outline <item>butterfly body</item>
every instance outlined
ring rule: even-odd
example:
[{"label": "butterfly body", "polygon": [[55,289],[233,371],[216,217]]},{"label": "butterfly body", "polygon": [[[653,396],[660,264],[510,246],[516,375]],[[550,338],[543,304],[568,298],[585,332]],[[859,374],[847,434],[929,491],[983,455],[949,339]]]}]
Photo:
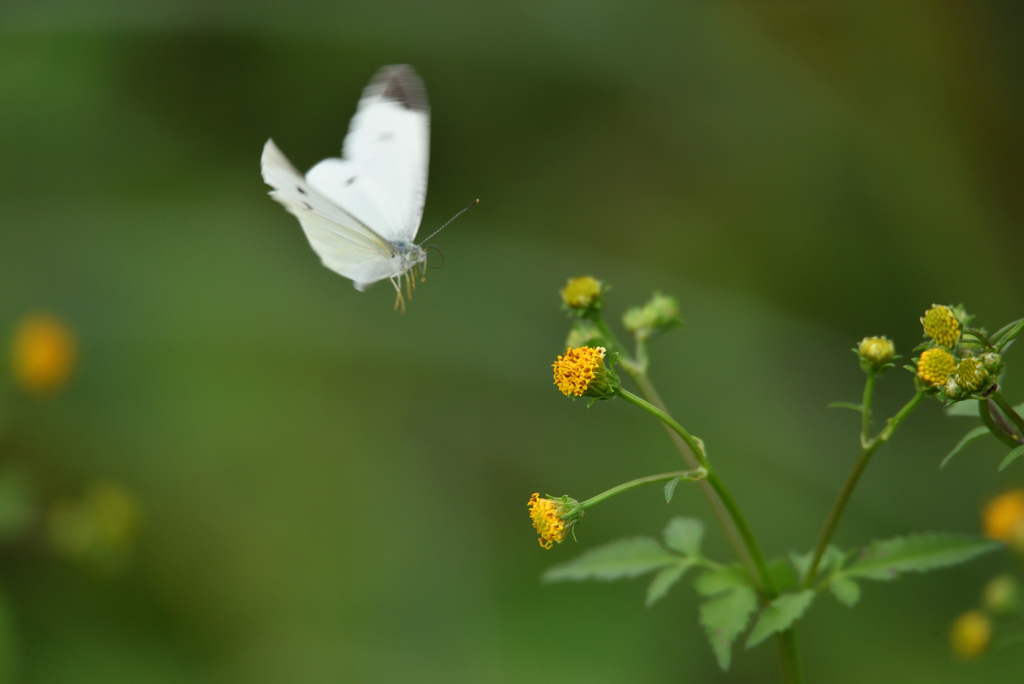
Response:
[{"label": "butterfly body", "polygon": [[275,189],[269,194],[297,218],[311,246],[328,268],[352,280],[359,291],[378,281],[389,278],[397,290],[396,307],[404,304],[400,279],[406,277],[410,298],[415,276],[425,272],[426,251],[414,242],[422,216],[426,193],[429,156],[429,109],[423,84],[410,66],[382,67],[364,91],[343,144],[342,157],[322,160],[304,176],[295,169],[271,139],[266,142],[261,162],[263,179]]}]

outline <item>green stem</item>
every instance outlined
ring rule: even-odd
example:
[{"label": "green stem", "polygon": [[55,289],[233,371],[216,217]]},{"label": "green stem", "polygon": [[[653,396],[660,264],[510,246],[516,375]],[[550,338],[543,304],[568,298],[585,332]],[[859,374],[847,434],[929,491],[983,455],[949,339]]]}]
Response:
[{"label": "green stem", "polygon": [[1024,436],[1024,420],[1010,405],[1001,394],[997,388],[990,396],[990,397],[1006,416],[1010,420],[1011,420],[1021,433]]},{"label": "green stem", "polygon": [[[813,557],[804,580],[804,588],[808,588],[812,585],[823,556],[830,542],[847,504],[874,452],[891,437],[894,431],[922,400],[926,396],[926,392],[920,390],[893,418],[889,419],[885,428],[875,437],[862,446],[861,453],[837,497],[821,531],[815,548]],[[872,376],[868,375],[870,385]]]},{"label": "green stem", "polygon": [[1011,434],[1010,426],[1006,424],[1004,419],[999,415],[999,419],[1005,426],[1005,428],[997,423],[990,407],[988,399],[979,401],[979,413],[983,422],[993,436],[1001,441],[1012,449],[1020,445],[1017,440],[1015,435]]},{"label": "green stem", "polygon": [[862,426],[860,438],[862,448],[866,446],[870,441],[871,419],[871,411],[873,392],[876,376],[874,373],[868,373],[865,385],[862,404]]},{"label": "green stem", "polygon": [[707,472],[703,467],[688,471],[678,471],[643,477],[619,485],[597,495],[580,503],[581,508],[586,509],[620,493],[649,484],[670,481],[676,479],[692,481],[698,481],[706,478]]},{"label": "green stem", "polygon": [[788,684],[802,684],[803,678],[801,660],[795,628],[791,628],[778,633],[778,640],[784,680]]},{"label": "green stem", "polygon": [[1009,329],[997,335],[994,341],[999,351],[1003,350],[1008,342],[1016,337],[1024,328],[1024,319],[1021,319]]},{"label": "green stem", "polygon": [[693,453],[702,467],[707,471],[707,481],[718,495],[736,527],[754,565],[762,591],[770,598],[774,598],[777,594],[767,569],[767,563],[754,535],[736,501],[720,477],[707,460],[702,447],[695,438],[673,419],[658,408],[641,398],[625,390],[620,389],[619,396],[650,413],[674,430],[684,441]]}]

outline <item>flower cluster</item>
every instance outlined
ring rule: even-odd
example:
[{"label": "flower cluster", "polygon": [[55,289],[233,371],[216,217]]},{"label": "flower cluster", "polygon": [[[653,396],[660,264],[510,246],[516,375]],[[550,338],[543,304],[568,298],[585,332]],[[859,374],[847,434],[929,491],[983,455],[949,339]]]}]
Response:
[{"label": "flower cluster", "polygon": [[969,318],[961,307],[952,307],[935,304],[920,318],[927,341],[922,347],[923,351],[916,361],[915,371],[921,386],[933,391],[946,402],[983,398],[995,387],[995,383],[1003,367],[1002,356],[993,348],[982,342],[978,332],[967,330],[965,325]]}]

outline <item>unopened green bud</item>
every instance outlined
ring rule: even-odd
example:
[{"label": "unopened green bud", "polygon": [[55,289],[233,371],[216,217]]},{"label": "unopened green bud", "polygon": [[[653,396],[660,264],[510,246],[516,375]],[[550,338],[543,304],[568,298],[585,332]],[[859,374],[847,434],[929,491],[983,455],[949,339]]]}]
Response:
[{"label": "unopened green bud", "polygon": [[989,375],[982,362],[975,358],[964,358],[959,363],[953,376],[957,385],[965,390],[972,392],[976,391],[982,388],[988,379]]},{"label": "unopened green bud", "polygon": [[989,352],[980,357],[982,366],[989,376],[997,377],[1002,373],[1004,365],[1003,359],[1001,355],[993,352]]},{"label": "unopened green bud", "polygon": [[682,324],[683,320],[680,314],[678,302],[675,298],[655,292],[647,303],[642,307],[629,308],[623,317],[623,326],[639,340],[647,339],[656,333],[664,331]]},{"label": "unopened green bud", "polygon": [[570,279],[567,284],[561,291],[561,296],[566,307],[570,310],[580,315],[598,311],[601,307],[604,287],[601,282],[589,276]]},{"label": "unopened green bud", "polygon": [[573,348],[588,346],[595,347],[605,345],[606,341],[595,324],[586,319],[582,319],[575,322],[566,339],[566,346]]},{"label": "unopened green bud", "polygon": [[1017,580],[1011,574],[1003,574],[995,577],[986,584],[982,596],[982,604],[985,610],[997,615],[1017,612],[1020,606],[1020,590]]},{"label": "unopened green bud", "polygon": [[893,343],[885,337],[881,337],[867,337],[862,340],[857,348],[857,352],[865,372],[880,373],[893,358],[895,352]]}]

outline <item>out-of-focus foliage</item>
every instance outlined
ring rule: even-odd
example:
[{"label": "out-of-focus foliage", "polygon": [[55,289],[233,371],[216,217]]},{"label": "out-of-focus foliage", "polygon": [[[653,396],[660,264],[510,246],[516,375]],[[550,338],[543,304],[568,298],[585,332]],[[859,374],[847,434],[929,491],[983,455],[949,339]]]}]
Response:
[{"label": "out-of-focus foliage", "polygon": [[[645,610],[643,585],[542,585],[537,578],[555,554],[587,550],[628,534],[654,537],[674,515],[708,519],[704,500],[681,486],[668,506],[658,487],[623,495],[587,516],[586,538],[543,552],[528,526],[523,500],[533,491],[595,494],[620,481],[680,467],[661,429],[614,402],[573,408],[551,387],[550,361],[565,339],[558,292],[570,273],[600,273],[622,302],[642,303],[652,289],[676,295],[688,328],[651,342],[652,371],[672,411],[706,441],[770,554],[808,546],[855,455],[856,417],[824,408],[836,396],[856,397],[862,376],[847,350],[866,335],[885,335],[906,351],[920,339],[919,313],[934,301],[968,301],[984,320],[1012,320],[1022,310],[1024,115],[1021,10],[1011,3],[681,3],[672,7],[631,4],[238,3],[55,1],[6,3],[0,9],[0,326],[8,340],[24,314],[50,310],[75,331],[79,354],[73,382],[44,403],[0,399],[0,465],[30,474],[37,503],[86,496],[90,482],[118,482],[144,514],[131,560],[112,574],[45,551],[45,525],[0,549],[0,669],[34,682],[516,681],[535,675],[593,681],[708,681],[717,674],[692,592],[674,591]],[[447,258],[399,317],[384,286],[362,294],[317,263],[294,220],[267,198],[259,173],[259,149],[272,135],[303,169],[337,151],[362,86],[381,64],[411,62],[424,78],[432,104],[432,159],[424,232],[478,196],[482,203],[435,238]],[[964,667],[949,667],[945,629],[1011,559],[997,554],[943,574],[865,589],[856,611],[822,600],[801,623],[809,681],[1012,681],[1023,665],[1020,649],[998,651]],[[866,475],[835,540],[840,547],[917,528],[976,533],[978,505],[1016,481],[990,467],[1002,446],[981,440],[941,471],[935,466],[963,431],[932,403],[920,408]],[[778,656],[765,647],[733,659],[730,681],[762,683]],[[877,410],[888,416],[909,397],[908,378],[890,372],[878,380]],[[721,558],[727,545],[710,526],[703,546]],[[1007,399],[1021,402],[1024,383],[1006,376]]]}]

